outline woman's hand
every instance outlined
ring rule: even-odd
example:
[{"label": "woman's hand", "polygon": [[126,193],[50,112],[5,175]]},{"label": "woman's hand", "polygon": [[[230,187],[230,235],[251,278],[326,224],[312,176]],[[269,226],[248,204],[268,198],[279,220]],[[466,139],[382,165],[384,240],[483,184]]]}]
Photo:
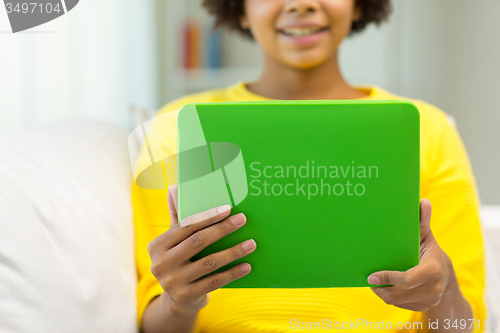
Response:
[{"label": "woman's hand", "polygon": [[388,304],[396,306],[405,309],[416,311],[425,311],[438,305],[449,289],[450,281],[455,278],[453,267],[451,261],[447,255],[439,246],[436,241],[430,228],[431,212],[431,205],[430,201],[426,199],[422,199],[420,206],[420,261],[418,265],[404,272],[394,271],[382,271],[371,274],[368,278],[369,283],[375,285],[394,285],[391,287],[379,287],[371,288],[373,292]]},{"label": "woman's hand", "polygon": [[189,216],[179,222],[177,212],[177,185],[169,187],[168,198],[168,204],[171,217],[171,228],[148,244],[148,251],[152,261],[151,271],[160,283],[164,291],[162,295],[162,303],[166,305],[170,312],[182,314],[196,313],[208,303],[209,297],[208,293],[248,274],[251,268],[249,263],[243,263],[225,271],[202,278],[203,276],[251,253],[255,250],[256,244],[254,240],[248,240],[233,247],[192,262],[189,260],[204,248],[240,228],[246,223],[246,218],[242,213],[229,217],[230,211],[229,205],[214,208],[201,213]]}]

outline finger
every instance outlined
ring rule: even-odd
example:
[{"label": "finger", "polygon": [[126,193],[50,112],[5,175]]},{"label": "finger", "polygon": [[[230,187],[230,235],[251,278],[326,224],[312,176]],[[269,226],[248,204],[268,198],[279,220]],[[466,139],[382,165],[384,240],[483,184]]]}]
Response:
[{"label": "finger", "polygon": [[220,222],[205,228],[193,234],[181,242],[171,250],[171,255],[176,256],[178,260],[187,261],[190,259],[206,247],[242,227],[246,222],[246,218],[243,213],[239,213],[228,218]]},{"label": "finger", "polygon": [[407,272],[393,271],[381,271],[371,274],[368,278],[368,283],[375,285],[387,285],[394,286],[400,288],[406,289],[410,289],[410,282],[407,277]]},{"label": "finger", "polygon": [[400,287],[404,282],[405,276],[404,278],[405,272],[393,271],[382,271],[373,273],[369,276],[367,280],[369,284],[376,285],[387,285],[396,286]]},{"label": "finger", "polygon": [[193,290],[198,294],[202,294],[211,292],[225,285],[246,275],[251,271],[251,266],[247,263],[242,263],[231,268],[223,272],[211,275],[194,282],[193,283]]},{"label": "finger", "polygon": [[[200,213],[188,217],[179,223],[172,224],[168,230],[156,238],[148,244],[148,250],[149,254],[156,253],[162,254],[165,251],[174,247],[196,232],[206,227],[225,219],[230,213],[231,208],[228,204],[223,206],[216,207]],[[173,203],[173,199],[171,199],[172,205]]]},{"label": "finger", "polygon": [[171,226],[172,224],[176,224],[178,223],[177,204],[177,199],[178,201],[177,194],[177,185],[173,185],[169,187],[168,191],[167,200],[170,214],[171,222]]},{"label": "finger", "polygon": [[441,297],[435,292],[436,288],[434,284],[429,284],[413,289],[407,290],[396,287],[387,287],[371,288],[372,291],[387,304],[405,308],[405,305],[412,304],[423,307],[435,304]]},{"label": "finger", "polygon": [[421,243],[426,240],[430,238],[432,238],[432,232],[430,226],[431,217],[432,213],[432,209],[431,202],[427,199],[425,198],[421,200],[420,205],[420,237]]},{"label": "finger", "polygon": [[425,285],[417,288],[411,289],[403,289],[399,287],[369,287],[373,292],[388,304],[396,305],[413,302],[419,302],[425,299],[429,293],[433,289],[429,286]]},{"label": "finger", "polygon": [[370,289],[381,299],[387,304],[391,305],[395,305],[400,303],[403,298],[408,297],[409,291],[402,289],[398,287],[371,287]]},{"label": "finger", "polygon": [[[222,214],[231,211],[231,205],[223,205],[214,209],[210,209],[187,217],[180,221],[179,224],[181,227],[185,227],[196,224],[202,222],[206,223],[208,221],[212,221],[218,217]],[[213,221],[213,223],[220,221],[221,219]]]},{"label": "finger", "polygon": [[396,287],[381,287],[379,288],[370,288],[374,293],[387,304],[396,306],[405,309],[417,311],[416,309],[422,308],[422,303],[415,290],[411,291],[404,290]]},{"label": "finger", "polygon": [[207,274],[212,272],[226,265],[251,253],[256,249],[256,244],[254,240],[250,239],[228,249],[210,255],[194,262],[190,265],[185,274],[186,278],[185,281],[191,282],[196,280]]},{"label": "finger", "polygon": [[371,274],[368,278],[368,283],[375,285],[390,285],[405,289],[413,289],[432,281],[439,272],[439,267],[434,260],[422,260],[418,265],[404,272],[396,271],[382,271]]}]

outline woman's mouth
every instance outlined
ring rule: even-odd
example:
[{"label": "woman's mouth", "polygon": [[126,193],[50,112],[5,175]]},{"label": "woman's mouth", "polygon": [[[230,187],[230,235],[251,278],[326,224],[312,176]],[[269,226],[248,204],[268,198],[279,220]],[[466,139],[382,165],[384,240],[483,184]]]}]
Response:
[{"label": "woman's mouth", "polygon": [[320,28],[300,28],[295,28],[278,29],[279,32],[284,34],[287,35],[295,37],[303,37],[312,35],[317,33],[328,28],[324,27]]},{"label": "woman's mouth", "polygon": [[278,33],[282,36],[288,41],[298,46],[308,46],[313,44],[317,42],[328,29],[328,27],[291,27],[285,28],[278,29]]}]

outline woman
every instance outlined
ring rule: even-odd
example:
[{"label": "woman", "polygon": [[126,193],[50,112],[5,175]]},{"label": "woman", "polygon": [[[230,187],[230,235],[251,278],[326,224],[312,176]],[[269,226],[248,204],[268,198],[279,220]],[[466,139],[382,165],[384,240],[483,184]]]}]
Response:
[{"label": "woman", "polygon": [[[448,123],[445,113],[422,101],[413,101],[421,112],[421,197],[421,225],[420,264],[405,272],[374,272],[367,278],[370,285],[389,284],[394,287],[280,290],[276,289],[218,289],[223,285],[252,273],[250,264],[244,263],[212,276],[204,277],[207,273],[253,252],[257,245],[252,239],[193,263],[188,260],[203,247],[244,226],[247,218],[242,214],[230,217],[230,207],[218,207],[180,222],[176,218],[176,187],[171,187],[167,196],[164,191],[146,190],[133,186],[133,198],[136,229],[137,262],[139,275],[138,306],[139,323],[144,332],[241,332],[290,332],[299,329],[326,328],[313,325],[324,320],[343,323],[361,319],[368,323],[391,323],[389,330],[428,330],[432,321],[431,328],[439,331],[460,330],[464,332],[482,332],[485,309],[483,300],[484,284],[484,259],[475,183],[464,147],[455,129]],[[273,99],[289,100],[334,99],[401,99],[376,87],[358,88],[350,86],[342,77],[337,58],[340,43],[351,33],[360,31],[369,23],[381,23],[389,14],[389,0],[205,0],[204,5],[217,18],[217,24],[238,31],[260,44],[264,57],[264,67],[261,77],[256,82],[239,82],[229,87],[186,96],[167,105],[160,112],[166,112],[194,102],[245,101]],[[364,325],[355,329],[367,330],[377,325]],[[150,227],[165,224],[170,229]],[[431,224],[431,201],[434,210]]]}]

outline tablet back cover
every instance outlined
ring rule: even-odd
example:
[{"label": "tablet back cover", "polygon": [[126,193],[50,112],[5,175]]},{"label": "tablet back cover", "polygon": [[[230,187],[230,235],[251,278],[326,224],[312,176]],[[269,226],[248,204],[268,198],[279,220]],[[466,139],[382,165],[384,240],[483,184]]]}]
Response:
[{"label": "tablet back cover", "polygon": [[262,102],[234,102],[187,104],[178,113],[178,194],[180,219],[217,206],[229,204],[233,207],[231,214],[244,213],[248,219],[245,226],[204,249],[192,261],[225,249],[251,238],[258,244],[255,252],[216,271],[221,271],[242,262],[248,262],[253,266],[250,274],[225,286],[229,288],[295,288],[358,287],[369,286],[366,279],[371,273],[382,270],[407,270],[419,263],[419,111],[412,103],[400,101],[266,101]]}]

